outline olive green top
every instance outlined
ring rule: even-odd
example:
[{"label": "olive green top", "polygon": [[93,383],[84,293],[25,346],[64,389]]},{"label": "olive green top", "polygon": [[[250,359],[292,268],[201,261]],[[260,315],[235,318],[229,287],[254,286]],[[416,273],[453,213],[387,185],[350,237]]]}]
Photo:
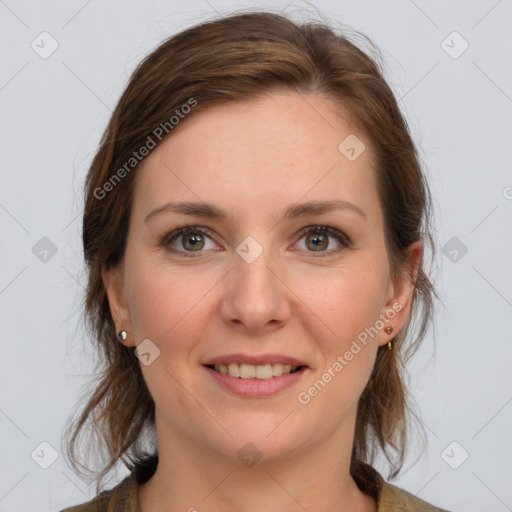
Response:
[{"label": "olive green top", "polygon": [[[113,488],[102,492],[89,502],[62,510],[61,512],[141,512],[138,496],[138,486],[150,479],[155,471],[158,460],[158,456],[152,456],[140,462],[128,476]],[[446,510],[436,507],[395,486],[384,481],[383,477],[372,466],[366,465],[366,476],[369,481],[357,482],[360,488],[366,493],[375,498],[378,504],[378,512],[447,512]]]}]

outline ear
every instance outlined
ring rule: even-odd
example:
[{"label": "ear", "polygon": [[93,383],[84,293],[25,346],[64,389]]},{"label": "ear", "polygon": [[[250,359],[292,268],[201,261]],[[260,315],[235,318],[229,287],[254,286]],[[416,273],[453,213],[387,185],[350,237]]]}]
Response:
[{"label": "ear", "polygon": [[[412,297],[414,292],[419,268],[423,254],[423,243],[419,240],[412,243],[407,250],[409,257],[402,271],[391,283],[389,295],[381,316],[384,320],[385,326],[379,333],[378,344],[382,345],[386,344],[393,339],[404,326],[409,318],[412,302]],[[385,327],[391,327],[394,329],[390,335],[385,332]]]},{"label": "ear", "polygon": [[122,330],[127,331],[127,337],[125,341],[118,340],[126,346],[135,346],[135,342],[131,323],[131,319],[125,297],[125,293],[122,266],[102,269],[102,279],[108,298],[111,314],[115,325],[116,333]]}]

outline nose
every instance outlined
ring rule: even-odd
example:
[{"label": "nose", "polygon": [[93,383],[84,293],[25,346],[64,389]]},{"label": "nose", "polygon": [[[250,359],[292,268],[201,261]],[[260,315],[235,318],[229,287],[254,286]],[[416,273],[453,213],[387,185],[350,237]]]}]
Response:
[{"label": "nose", "polygon": [[272,257],[270,250],[264,250],[254,261],[249,262],[237,254],[234,254],[233,267],[226,277],[225,285],[221,306],[221,314],[224,322],[229,323],[231,327],[252,335],[261,335],[282,328],[289,320],[291,311],[290,300],[291,296],[276,262]]}]

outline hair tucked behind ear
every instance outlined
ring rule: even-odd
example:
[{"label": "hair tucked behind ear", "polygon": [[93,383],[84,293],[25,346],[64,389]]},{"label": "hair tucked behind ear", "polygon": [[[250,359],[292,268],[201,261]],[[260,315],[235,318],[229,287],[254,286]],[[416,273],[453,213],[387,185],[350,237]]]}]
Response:
[{"label": "hair tucked behind ear", "polygon": [[[88,473],[95,476],[99,489],[103,479],[119,460],[129,468],[151,451],[150,437],[155,428],[155,406],[143,378],[138,361],[131,349],[118,342],[102,278],[102,270],[122,265],[126,244],[137,165],[126,171],[134,151],[146,144],[149,136],[159,145],[154,133],[157,127],[164,126],[183,105],[196,103],[188,117],[216,103],[240,101],[279,89],[322,95],[355,121],[371,142],[375,157],[379,196],[384,216],[386,243],[393,274],[397,276],[408,259],[407,248],[416,240],[427,241],[430,225],[430,196],[407,125],[376,61],[342,34],[338,34],[325,23],[315,22],[300,24],[279,15],[267,12],[246,12],[206,22],[186,30],[165,41],[141,62],[133,74],[112,115],[86,178],[83,223],[83,246],[88,275],[85,308],[88,329],[99,353],[100,372],[83,410],[69,430],[68,456],[76,471],[88,470],[88,466],[79,462],[82,439],[91,440],[100,470]],[[404,363],[423,339],[431,319],[435,292],[420,263],[413,299],[411,318],[403,330],[393,339],[393,350],[379,349],[372,374],[359,402],[351,471],[354,477],[364,478],[364,462],[371,463],[380,449],[387,456],[393,475],[398,472],[403,463],[407,436],[409,398],[405,381]],[[412,319],[419,321],[413,330]]]}]

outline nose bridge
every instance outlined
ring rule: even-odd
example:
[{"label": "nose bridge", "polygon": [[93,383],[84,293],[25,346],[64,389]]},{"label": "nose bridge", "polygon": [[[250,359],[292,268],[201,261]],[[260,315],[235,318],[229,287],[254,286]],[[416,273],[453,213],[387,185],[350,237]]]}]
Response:
[{"label": "nose bridge", "polygon": [[273,264],[273,252],[267,237],[265,248],[263,245],[264,241],[259,242],[252,237],[248,237],[238,245],[236,249],[236,255],[234,259],[235,269],[235,275],[239,279],[235,288],[239,291],[240,298],[245,299],[253,299],[248,302],[255,304],[261,303],[260,309],[264,303],[268,308],[271,299],[274,299],[275,293],[275,277],[269,269]]},{"label": "nose bridge", "polygon": [[248,329],[257,330],[262,328],[272,321],[281,323],[286,320],[289,314],[286,293],[282,284],[275,274],[276,261],[275,254],[270,244],[270,236],[258,241],[252,237],[247,237],[237,247],[233,259],[233,270],[229,274],[229,284],[227,292],[223,299],[223,314],[228,321],[245,324]]}]

